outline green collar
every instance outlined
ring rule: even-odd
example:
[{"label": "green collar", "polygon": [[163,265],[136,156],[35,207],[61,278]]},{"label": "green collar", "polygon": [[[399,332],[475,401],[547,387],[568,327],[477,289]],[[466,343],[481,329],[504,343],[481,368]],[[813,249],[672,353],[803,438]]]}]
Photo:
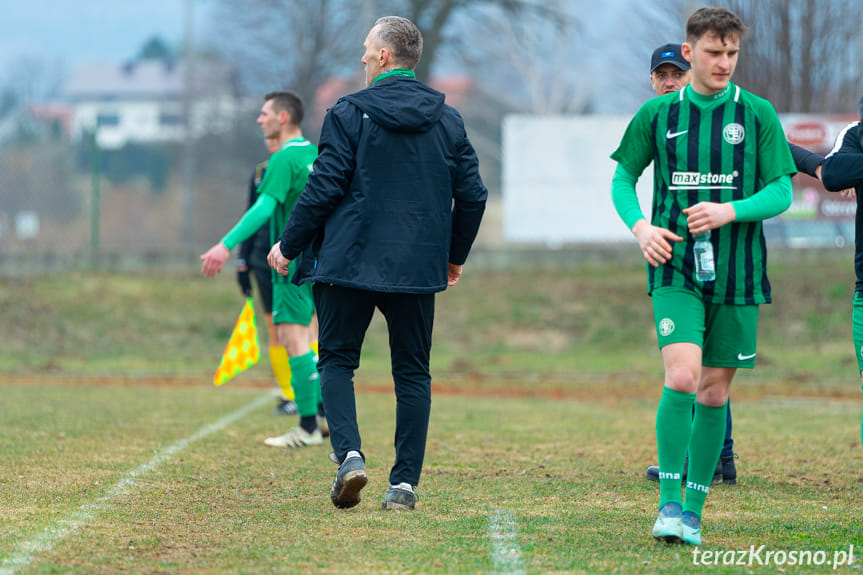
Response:
[{"label": "green collar", "polygon": [[289,140],[283,143],[280,149],[283,150],[294,145],[307,142],[307,141],[304,137],[300,136],[301,137],[296,137]]},{"label": "green collar", "polygon": [[718,101],[723,99],[730,94],[734,86],[735,85],[729,81],[727,86],[714,94],[698,94],[690,83],[687,87],[689,96],[693,101],[703,105]]},{"label": "green collar", "polygon": [[378,82],[377,81],[387,77],[398,76],[411,78],[415,79],[415,73],[413,70],[405,69],[395,69],[382,73],[375,78],[372,83]]},{"label": "green collar", "polygon": [[726,88],[714,94],[708,95],[701,94],[695,91],[690,84],[685,88],[686,94],[693,103],[703,110],[709,110],[717,107],[727,99],[730,94],[734,91],[735,85],[730,81]]}]

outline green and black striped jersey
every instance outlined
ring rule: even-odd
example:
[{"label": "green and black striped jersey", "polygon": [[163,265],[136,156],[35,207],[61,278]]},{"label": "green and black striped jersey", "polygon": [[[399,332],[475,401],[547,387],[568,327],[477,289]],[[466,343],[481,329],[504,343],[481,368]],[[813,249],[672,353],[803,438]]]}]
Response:
[{"label": "green and black striped jersey", "polygon": [[654,188],[651,224],[671,230],[685,239],[674,243],[672,260],[655,268],[649,265],[649,291],[661,286],[677,286],[694,290],[708,302],[741,305],[771,302],[770,286],[766,272],[766,246],[761,222],[733,222],[711,232],[716,264],[716,281],[702,283],[694,278],[693,236],[688,232],[686,217],[682,210],[701,201],[723,203],[746,198],[758,192],[765,184],[783,176],[796,174],[796,170],[781,124],[771,104],[729,82],[727,89],[713,96],[700,95],[689,86],[678,92],[655,98],[645,103],[630,122],[618,148],[611,157],[630,173],[637,176],[653,161],[654,165]]}]

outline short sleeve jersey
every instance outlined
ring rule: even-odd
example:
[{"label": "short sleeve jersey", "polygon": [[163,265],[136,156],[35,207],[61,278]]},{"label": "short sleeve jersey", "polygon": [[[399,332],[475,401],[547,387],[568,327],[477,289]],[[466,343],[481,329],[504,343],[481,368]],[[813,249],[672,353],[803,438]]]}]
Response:
[{"label": "short sleeve jersey", "polygon": [[791,153],[777,115],[769,102],[730,83],[726,89],[711,97],[700,96],[689,86],[678,92],[655,98],[645,103],[630,122],[618,148],[611,157],[630,173],[638,177],[650,163],[654,162],[654,187],[651,218],[652,225],[665,228],[683,237],[685,241],[673,242],[672,260],[656,268],[648,266],[648,292],[660,286],[673,286],[691,289],[708,302],[736,305],[770,303],[771,291],[766,272],[766,246],[761,222],[733,222],[711,232],[716,268],[716,281],[704,282],[695,279],[693,236],[688,232],[687,217],[682,210],[701,201],[721,203],[744,199],[758,192],[764,185],[780,177],[797,173]]},{"label": "short sleeve jersey", "polygon": [[[270,220],[270,247],[278,241],[296,202],[304,189],[318,152],[317,147],[304,138],[294,138],[284,143],[279,151],[272,155],[257,193],[271,195],[278,204]],[[274,278],[278,280],[284,276],[276,274]]]}]

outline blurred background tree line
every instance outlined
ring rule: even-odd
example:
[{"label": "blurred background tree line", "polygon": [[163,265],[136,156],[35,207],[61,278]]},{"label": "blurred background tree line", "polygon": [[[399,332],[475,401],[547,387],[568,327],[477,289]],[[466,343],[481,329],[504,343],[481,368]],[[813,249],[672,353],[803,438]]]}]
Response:
[{"label": "blurred background tree line", "polygon": [[[89,245],[95,169],[98,165],[102,247],[107,251],[141,250],[190,252],[215,242],[243,212],[251,168],[267,156],[255,120],[265,92],[283,87],[297,91],[308,106],[304,135],[317,143],[322,112],[344,94],[363,88],[362,41],[377,16],[403,14],[418,24],[424,35],[424,54],[416,73],[421,80],[455,88],[448,96],[464,116],[469,135],[480,156],[484,179],[493,195],[501,193],[501,123],[507,114],[631,114],[651,95],[647,63],[653,48],[668,41],[682,41],[686,16],[705,3],[681,0],[650,3],[622,0],[606,4],[577,0],[210,0],[212,17],[206,28],[190,30],[180,42],[153,36],[129,61],[191,62],[226,61],[234,68],[237,93],[244,97],[244,112],[202,131],[186,141],[152,144],[130,142],[115,150],[95,150],[92,136],[69,142],[59,123],[36,122],[21,109],[63,100],[63,86],[70,72],[64,65],[32,58],[18,61],[0,77],[0,253],[10,245],[13,214],[28,210],[40,214],[40,242],[11,242],[14,249],[87,251]],[[858,57],[863,39],[858,29],[863,6],[859,0],[728,0],[724,5],[739,14],[753,32],[744,41],[734,82],[770,100],[779,113],[855,113],[863,85]],[[183,229],[194,229],[192,237],[183,239]]]}]

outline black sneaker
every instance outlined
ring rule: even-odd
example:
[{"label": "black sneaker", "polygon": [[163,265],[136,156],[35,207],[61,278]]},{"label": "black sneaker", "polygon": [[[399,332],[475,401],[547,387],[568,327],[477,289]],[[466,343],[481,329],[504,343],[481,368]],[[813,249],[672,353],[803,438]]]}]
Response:
[{"label": "black sneaker", "polygon": [[[723,460],[721,457],[717,464],[711,484],[722,483],[724,478],[723,469]],[[649,466],[646,470],[645,477],[649,480],[657,482],[659,481],[659,466]],[[688,465],[688,457],[685,461],[681,479],[685,482],[687,477]],[[733,461],[732,463],[732,472],[733,470]]]},{"label": "black sneaker", "polygon": [[737,458],[737,455],[732,453],[731,455],[721,457],[720,462],[722,470],[723,483],[727,485],[736,485],[736,468],[734,460]]},{"label": "black sneaker", "polygon": [[414,510],[416,503],[416,494],[412,486],[406,483],[401,483],[397,486],[390,485],[386,495],[382,503],[382,510]]},{"label": "black sneaker", "polygon": [[274,409],[272,413],[274,415],[296,415],[298,412],[296,404],[293,400],[289,400],[282,398],[280,398],[277,405]]},{"label": "black sneaker", "polygon": [[342,509],[350,508],[359,504],[361,499],[359,494],[368,481],[363,458],[360,456],[353,456],[345,459],[339,466],[330,494],[331,500],[335,507]]}]

